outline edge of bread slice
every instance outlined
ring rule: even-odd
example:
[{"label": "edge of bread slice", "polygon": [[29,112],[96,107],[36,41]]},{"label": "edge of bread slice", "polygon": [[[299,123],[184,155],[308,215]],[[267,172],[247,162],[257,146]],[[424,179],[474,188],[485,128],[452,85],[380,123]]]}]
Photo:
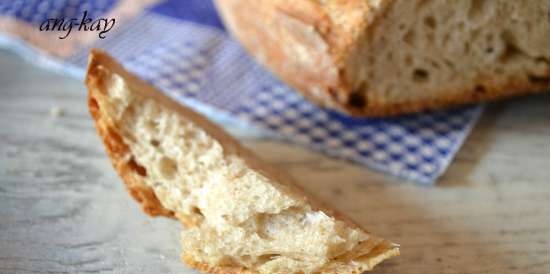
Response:
[{"label": "edge of bread slice", "polygon": [[85,81],[88,88],[88,106],[108,155],[131,195],[141,204],[145,212],[151,215],[174,216],[187,226],[181,233],[182,258],[188,265],[202,271],[216,273],[358,273],[369,270],[382,261],[399,254],[399,246],[369,233],[341,214],[331,210],[296,186],[289,175],[266,164],[217,126],[200,115],[165,96],[150,85],[131,74],[104,52],[92,49]]}]

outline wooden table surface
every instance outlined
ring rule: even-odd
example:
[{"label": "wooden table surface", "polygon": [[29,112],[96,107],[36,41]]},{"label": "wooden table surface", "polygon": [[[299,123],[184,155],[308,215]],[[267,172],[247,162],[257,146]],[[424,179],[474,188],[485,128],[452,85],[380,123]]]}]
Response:
[{"label": "wooden table surface", "polygon": [[[384,263],[372,273],[440,274],[445,273],[550,273],[550,95],[541,95],[490,105],[445,175],[435,187],[425,187],[403,182],[356,165],[328,158],[301,148],[268,140],[244,138],[239,134],[244,143],[270,162],[291,172],[305,188],[351,216],[370,230],[402,245],[402,255]],[[179,262],[179,224],[172,220],[146,217],[125,191],[109,162],[87,112],[84,87],[80,81],[39,69],[6,52],[0,52],[0,273],[196,273]]]}]

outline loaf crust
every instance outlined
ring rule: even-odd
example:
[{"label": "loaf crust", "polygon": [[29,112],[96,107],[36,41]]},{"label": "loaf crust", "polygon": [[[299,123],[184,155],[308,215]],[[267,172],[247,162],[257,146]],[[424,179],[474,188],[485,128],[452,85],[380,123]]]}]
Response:
[{"label": "loaf crust", "polygon": [[134,161],[129,149],[118,132],[115,125],[106,117],[101,115],[98,106],[99,93],[103,91],[104,82],[100,71],[96,69],[100,63],[109,66],[115,65],[110,58],[101,53],[97,52],[90,60],[87,76],[85,82],[88,88],[88,103],[89,111],[94,121],[97,132],[104,144],[105,150],[110,159],[113,166],[124,183],[126,188],[133,198],[139,203],[146,214],[153,216],[162,216],[173,217],[174,213],[166,209],[161,205],[154,192],[150,187],[146,185],[142,178],[144,169]]},{"label": "loaf crust", "polygon": [[[108,81],[111,74],[116,74],[122,77],[131,91],[152,98],[164,107],[177,112],[200,126],[211,136],[223,144],[224,152],[238,155],[244,159],[251,168],[280,183],[286,187],[280,190],[304,200],[316,210],[321,210],[328,215],[344,222],[349,226],[355,228],[360,228],[356,223],[339,212],[331,209],[315,198],[310,196],[297,186],[286,173],[280,172],[265,164],[250,151],[240,145],[237,141],[211,122],[194,112],[167,97],[150,85],[131,74],[104,52],[97,50],[92,50],[90,55],[87,75],[85,81],[88,88],[88,104],[91,115],[94,119],[97,131],[103,142],[107,153],[112,162],[113,166],[120,176],[133,198],[140,203],[145,213],[154,216],[164,216],[176,218],[186,226],[191,227],[198,226],[199,222],[187,215],[169,210],[164,208],[152,189],[146,185],[143,178],[146,174],[146,169],[135,162],[134,157],[118,131],[120,127],[115,121],[100,110],[98,102],[105,100]],[[374,247],[368,253],[358,258],[350,258],[350,265],[345,266],[347,271],[341,273],[356,273],[355,270],[367,271],[385,259],[399,255],[398,245],[372,235],[369,239],[361,243],[361,247],[368,246]],[[244,268],[210,265],[196,261],[189,255],[182,255],[182,259],[190,266],[201,271],[216,273],[258,273]]]},{"label": "loaf crust", "polygon": [[[373,30],[373,25],[383,18],[388,6],[395,4],[395,0],[367,1],[360,0],[340,1],[319,1],[313,0],[291,1],[216,0],[216,5],[227,27],[257,61],[267,67],[282,80],[301,93],[304,97],[321,106],[334,109],[355,116],[387,116],[439,109],[545,91],[550,89],[550,69],[533,80],[522,77],[512,77],[506,81],[495,81],[490,75],[479,78],[478,83],[484,89],[468,88],[449,90],[440,90],[442,95],[434,98],[393,102],[384,98],[371,98],[367,95],[375,90],[362,90],[349,81],[350,72],[345,60],[360,47],[358,40],[361,35],[368,37]],[[351,97],[358,92],[364,93],[359,104],[353,104]]]}]

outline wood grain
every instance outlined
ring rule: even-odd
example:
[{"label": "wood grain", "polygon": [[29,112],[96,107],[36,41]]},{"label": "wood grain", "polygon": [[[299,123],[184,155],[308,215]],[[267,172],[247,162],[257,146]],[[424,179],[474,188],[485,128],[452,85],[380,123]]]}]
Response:
[{"label": "wood grain", "polygon": [[[450,274],[467,273],[516,273],[535,274],[550,273],[550,95],[513,100],[491,105],[442,180],[434,187],[424,187],[402,182],[359,166],[325,157],[298,147],[267,140],[244,138],[245,143],[268,161],[290,171],[304,187],[345,212],[374,232],[402,244],[402,255],[382,264],[374,273]],[[7,53],[0,51],[0,273],[196,273],[179,262],[179,224],[171,220],[145,217],[126,192],[107,159],[87,112],[83,85],[79,81],[38,69]],[[49,113],[55,107],[62,109],[65,114],[56,118]],[[248,133],[232,129],[243,138]]]}]

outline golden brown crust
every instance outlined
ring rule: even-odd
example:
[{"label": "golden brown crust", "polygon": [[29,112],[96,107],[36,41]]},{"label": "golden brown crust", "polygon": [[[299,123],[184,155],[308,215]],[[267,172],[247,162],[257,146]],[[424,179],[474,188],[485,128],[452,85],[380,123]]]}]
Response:
[{"label": "golden brown crust", "polygon": [[361,35],[367,35],[371,24],[375,24],[377,19],[382,18],[386,8],[393,1],[381,1],[378,7],[369,6],[366,1],[265,1],[258,3],[252,0],[217,0],[216,4],[227,26],[235,36],[252,55],[281,79],[297,90],[308,99],[321,106],[338,110],[353,116],[389,116],[444,108],[499,99],[550,90],[550,69],[540,81],[532,81],[527,77],[519,76],[506,82],[497,83],[491,79],[482,79],[478,84],[483,85],[485,90],[481,91],[475,89],[449,90],[441,98],[421,99],[395,103],[369,97],[377,92],[362,90],[358,105],[353,102],[353,94],[357,94],[346,76],[346,59],[360,44]]},{"label": "golden brown crust", "polygon": [[151,188],[146,185],[143,180],[145,170],[134,161],[128,148],[117,131],[116,126],[111,123],[107,117],[103,117],[99,109],[97,101],[101,95],[102,87],[102,78],[99,71],[94,69],[98,60],[94,60],[94,62],[90,62],[88,73],[86,79],[86,84],[89,90],[88,97],[88,104],[90,113],[95,123],[96,129],[104,144],[107,153],[111,160],[113,166],[119,175],[123,180],[128,191],[137,202],[140,203],[144,212],[152,216],[167,216],[172,217],[173,213],[162,206]]},{"label": "golden brown crust", "polygon": [[85,81],[88,89],[88,104],[90,113],[95,123],[96,129],[104,144],[107,154],[111,160],[113,166],[121,178],[131,196],[140,204],[144,212],[151,216],[163,216],[177,218],[180,222],[189,227],[198,225],[197,220],[170,210],[164,208],[158,199],[152,188],[146,185],[143,178],[146,174],[146,169],[138,164],[135,160],[128,147],[124,142],[117,130],[118,126],[106,115],[103,116],[99,107],[98,101],[106,96],[105,92],[107,89],[105,81],[107,79],[109,71],[113,71],[120,75],[133,85],[138,85],[143,88],[135,90],[141,93],[144,87],[151,96],[155,97],[159,100],[164,101],[164,105],[174,108],[179,105],[166,98],[147,84],[127,72],[115,61],[109,56],[100,50],[91,49],[87,73]]},{"label": "golden brown crust", "polygon": [[[398,256],[400,252],[396,245],[393,244],[386,241],[383,241],[375,247],[367,254],[362,257],[353,259],[354,263],[349,263],[353,266],[344,273],[334,271],[334,274],[360,274],[366,271],[372,270],[377,265],[383,261],[394,256]],[[194,260],[192,256],[182,254],[181,257],[182,261],[189,266],[202,272],[217,274],[259,274],[259,273],[242,267],[228,266],[214,266]],[[292,273],[295,274],[304,274],[302,273]]]}]

